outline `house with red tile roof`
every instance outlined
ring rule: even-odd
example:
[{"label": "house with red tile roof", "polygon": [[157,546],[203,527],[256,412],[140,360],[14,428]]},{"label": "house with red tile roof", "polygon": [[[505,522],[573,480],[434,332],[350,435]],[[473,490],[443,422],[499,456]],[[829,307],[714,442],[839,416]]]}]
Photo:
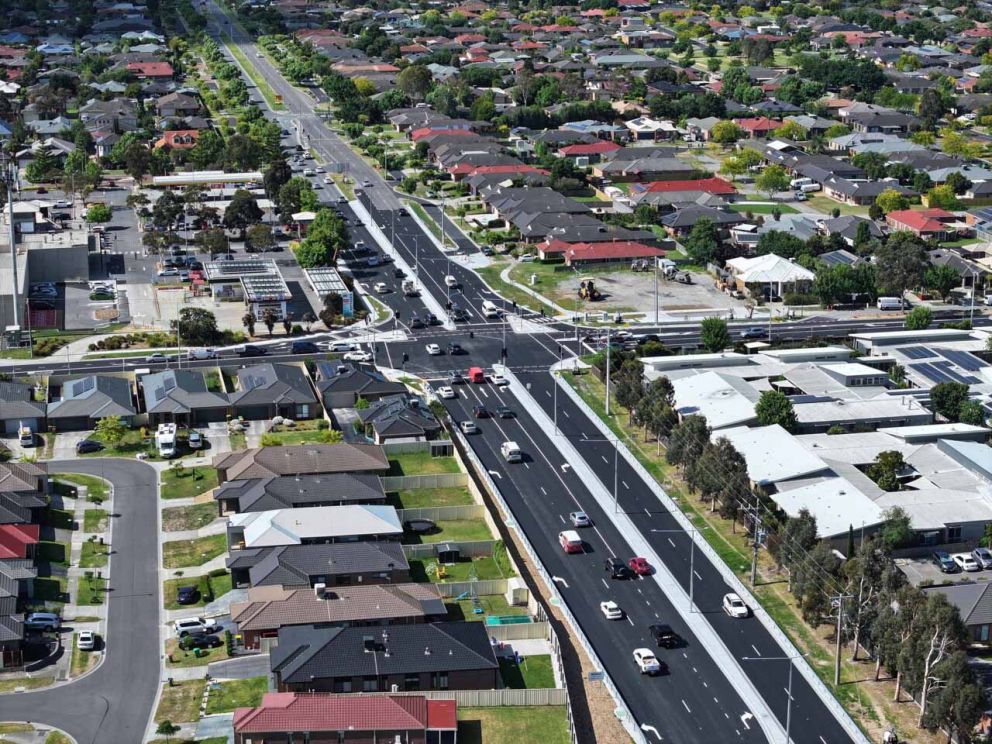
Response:
[{"label": "house with red tile roof", "polygon": [[891,212],[886,215],[886,222],[892,231],[908,231],[924,239],[935,239],[940,241],[951,240],[955,238],[957,232],[949,224],[957,219],[954,214],[940,208],[929,208],[921,210],[899,210]]},{"label": "house with red tile roof", "polygon": [[454,43],[468,46],[467,45],[485,42],[486,38],[483,34],[475,33],[465,33],[454,37]]},{"label": "house with red tile roof", "polygon": [[621,145],[609,140],[601,140],[591,143],[578,143],[565,146],[558,149],[557,153],[559,157],[572,158],[576,158],[583,157],[587,158],[589,163],[599,162],[604,155],[622,149]]},{"label": "house with red tile roof", "polygon": [[636,184],[632,185],[632,191],[640,191],[648,193],[656,193],[694,191],[720,196],[730,196],[736,194],[736,189],[733,184],[717,177],[701,179],[658,181],[643,184]]},{"label": "house with red tile roof", "polygon": [[763,138],[768,136],[777,129],[783,126],[782,122],[771,119],[767,117],[756,117],[752,118],[743,118],[734,120],[736,124],[753,138]]},{"label": "house with red tile roof", "polygon": [[272,692],[264,694],[260,706],[252,708],[237,708],[233,714],[234,744],[263,744],[267,742],[286,741],[287,731],[300,732],[311,741],[382,742],[402,741],[406,744],[425,744],[429,742],[454,742],[457,731],[457,703],[453,700],[429,700],[423,696],[364,695],[360,696],[313,693],[289,693]]},{"label": "house with red tile roof", "polygon": [[196,130],[170,130],[165,132],[154,144],[155,149],[165,148],[172,149],[191,149],[195,146],[200,135],[200,131]]},{"label": "house with red tile roof", "polygon": [[600,263],[623,263],[637,259],[652,259],[665,257],[666,251],[635,241],[612,241],[577,243],[569,243],[559,240],[548,240],[538,245],[538,256],[543,260],[562,258],[567,266]]},{"label": "house with red tile roof", "polygon": [[36,524],[0,524],[0,559],[33,558],[35,547],[40,539],[40,526]]},{"label": "house with red tile roof", "polygon": [[524,163],[484,166],[477,166],[470,163],[461,163],[447,169],[454,181],[459,181],[465,178],[477,175],[505,175],[509,176],[533,173],[544,175],[549,175],[548,171]]},{"label": "house with red tile roof", "polygon": [[150,78],[161,79],[173,77],[174,71],[171,65],[166,62],[135,62],[127,64],[127,70],[138,79],[146,79]]}]

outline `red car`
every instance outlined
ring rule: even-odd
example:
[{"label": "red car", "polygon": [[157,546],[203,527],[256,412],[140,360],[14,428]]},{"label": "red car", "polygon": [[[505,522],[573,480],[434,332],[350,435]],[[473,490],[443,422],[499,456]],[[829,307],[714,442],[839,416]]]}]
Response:
[{"label": "red car", "polygon": [[642,576],[650,575],[652,572],[652,567],[644,557],[633,557],[628,562],[629,568],[634,571],[637,575]]}]

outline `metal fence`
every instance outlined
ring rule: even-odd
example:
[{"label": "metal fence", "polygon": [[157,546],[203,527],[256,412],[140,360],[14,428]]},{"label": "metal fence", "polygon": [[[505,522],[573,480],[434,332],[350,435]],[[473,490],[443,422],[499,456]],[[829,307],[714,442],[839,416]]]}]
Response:
[{"label": "metal fence", "polygon": [[435,440],[431,441],[386,442],[382,446],[387,455],[404,454],[423,452],[428,452],[437,448],[452,447],[450,440]]},{"label": "metal fence", "polygon": [[466,505],[410,508],[397,510],[397,516],[402,521],[417,519],[427,519],[433,521],[460,520],[485,520],[486,507],[480,504]]},{"label": "metal fence", "polygon": [[401,476],[385,476],[381,479],[384,490],[388,492],[402,490],[447,488],[462,487],[467,484],[467,475],[463,473],[443,473],[441,474],[407,475]]},{"label": "metal fence", "polygon": [[459,706],[472,707],[533,706],[567,706],[568,696],[566,689],[544,688],[522,689],[472,690],[446,691],[425,691],[360,693],[366,696],[398,695],[419,696],[434,700],[456,700]]},{"label": "metal fence", "polygon": [[620,454],[665,506],[695,543],[695,547],[706,555],[732,589],[746,601],[783,651],[783,655],[795,658],[796,667],[853,740],[862,744],[870,744],[870,741],[803,656],[753,595],[748,588],[726,564],[654,478],[627,447],[586,403],[576,391],[559,376],[555,376],[555,380],[562,390],[597,427],[604,436],[612,441],[616,441]]},{"label": "metal fence", "polygon": [[504,595],[508,590],[508,579],[494,579],[492,580],[460,581],[434,584],[443,598],[453,598],[460,597],[467,598],[471,596],[473,592],[478,596],[493,595]]},{"label": "metal fence", "polygon": [[[487,626],[487,632],[491,638],[504,642],[518,640],[548,640],[552,647],[552,657],[558,656],[557,662],[560,666],[560,652],[554,632],[547,621],[493,626]],[[564,675],[556,674],[556,686],[564,686]]]},{"label": "metal fence", "polygon": [[451,541],[439,543],[417,544],[418,545],[406,544],[402,546],[407,559],[435,558],[437,554],[437,546],[443,544],[455,546],[459,550],[461,557],[475,558],[492,556],[497,541],[491,540],[487,541]]}]

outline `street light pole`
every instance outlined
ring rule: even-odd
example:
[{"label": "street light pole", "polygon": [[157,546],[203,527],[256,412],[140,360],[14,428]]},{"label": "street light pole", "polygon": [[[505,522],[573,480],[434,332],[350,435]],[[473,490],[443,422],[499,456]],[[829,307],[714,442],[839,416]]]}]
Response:
[{"label": "street light pole", "polygon": [[606,366],[606,381],[605,412],[608,417],[610,414],[610,375],[611,353],[611,330],[608,326],[607,333],[607,343]]},{"label": "street light pole", "polygon": [[793,701],[792,688],[794,662],[808,654],[800,654],[793,656],[765,657],[742,657],[742,661],[756,662],[767,661],[780,661],[784,660],[789,662],[788,684],[786,689],[787,695],[787,707],[785,727],[785,744],[791,744],[791,710]]},{"label": "street light pole", "polygon": [[659,279],[658,274],[659,264],[659,260],[657,256],[655,256],[654,264],[655,296],[655,324],[659,324],[659,316],[660,312],[659,305]]}]

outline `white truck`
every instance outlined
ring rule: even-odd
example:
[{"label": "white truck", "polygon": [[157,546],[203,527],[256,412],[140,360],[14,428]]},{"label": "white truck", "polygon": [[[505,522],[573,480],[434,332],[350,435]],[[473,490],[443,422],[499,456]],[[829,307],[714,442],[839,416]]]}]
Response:
[{"label": "white truck", "polygon": [[176,427],[175,423],[163,423],[158,426],[155,438],[159,456],[168,459],[175,457],[177,455],[176,442]]},{"label": "white truck", "polygon": [[415,281],[411,280],[405,280],[402,284],[402,292],[407,297],[414,297],[419,296],[419,290]]}]

